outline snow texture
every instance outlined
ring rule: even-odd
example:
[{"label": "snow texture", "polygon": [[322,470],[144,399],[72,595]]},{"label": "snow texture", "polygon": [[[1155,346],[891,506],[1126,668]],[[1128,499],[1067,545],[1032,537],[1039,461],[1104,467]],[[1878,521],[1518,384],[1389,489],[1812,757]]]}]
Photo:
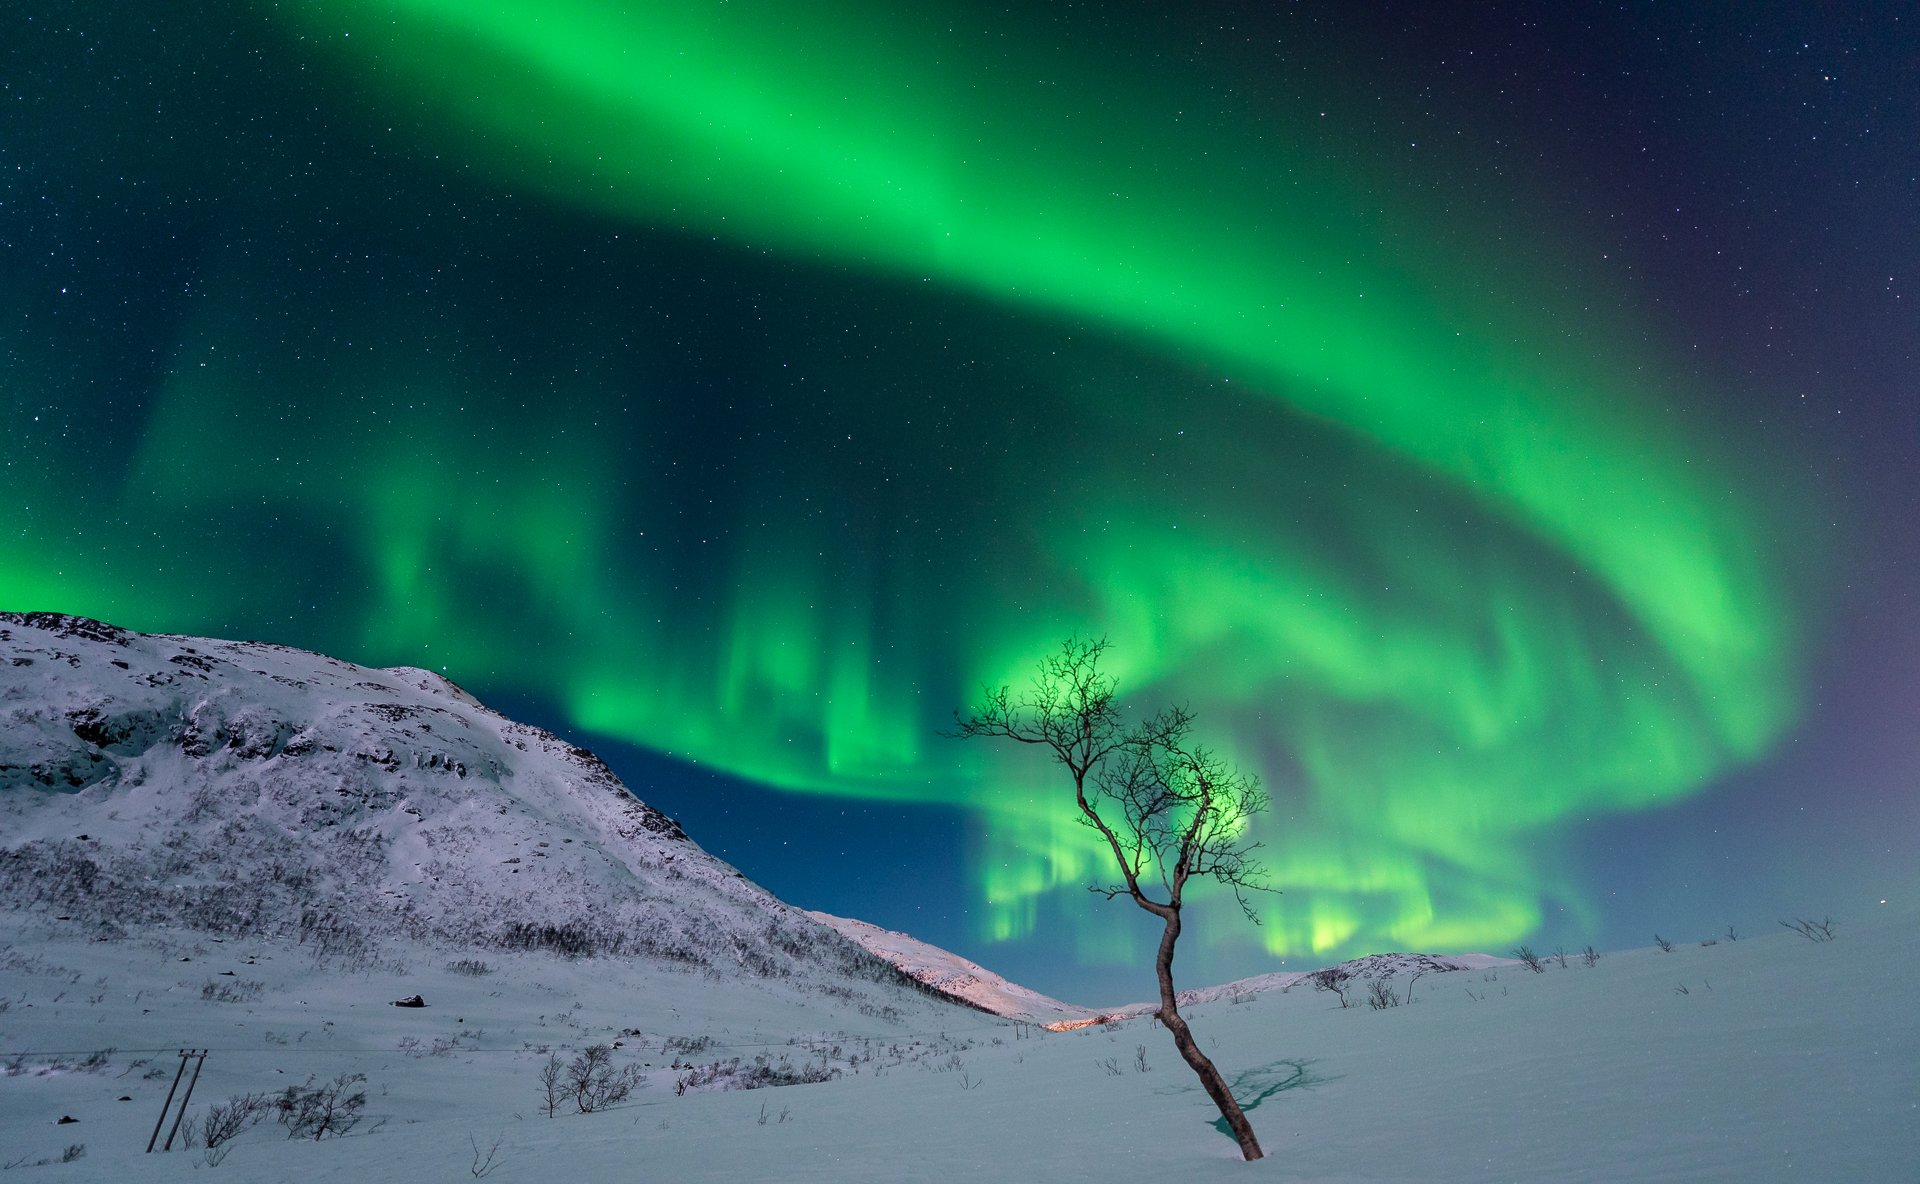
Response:
[{"label": "snow texture", "polygon": [[500,949],[543,948],[570,955],[634,955],[766,979],[817,967],[854,980],[899,980],[892,969],[703,851],[669,818],[638,800],[591,751],[493,712],[441,675],[413,668],[374,670],[279,645],[138,634],[84,618],[0,613],[0,902],[52,909],[109,935],[157,923],[228,936],[292,937],[323,952],[372,952],[396,936]]},{"label": "snow texture", "polygon": [[1059,1001],[1015,983],[959,955],[904,934],[862,921],[809,911],[808,916],[831,927],[920,982],[988,1012],[1008,1018],[1037,1023],[1051,1023],[1091,1019],[1108,1013]]}]

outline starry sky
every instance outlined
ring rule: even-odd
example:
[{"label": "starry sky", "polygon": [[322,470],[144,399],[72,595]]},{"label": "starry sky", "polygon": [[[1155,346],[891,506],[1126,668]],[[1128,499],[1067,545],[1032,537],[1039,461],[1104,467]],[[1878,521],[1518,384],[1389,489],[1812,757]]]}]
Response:
[{"label": "starry sky", "polygon": [[1057,772],[1029,750],[954,742],[939,733],[983,685],[1017,684],[1064,636],[1106,636],[1128,705],[1191,705],[1205,740],[1268,785],[1274,808],[1254,824],[1272,880],[1249,926],[1226,894],[1195,899],[1179,971],[1195,984],[1384,950],[1633,945],[1907,903],[1920,883],[1920,530],[1915,372],[1920,23],[1897,7],[1515,5],[1441,16],[1423,4],[883,4],[841,0],[282,0],[278,3],[25,4],[0,39],[0,607],[85,613],[139,629],[277,640],[371,664],[432,666],[502,709],[587,743],[706,846],[790,901],[906,930],[1076,1002],[1144,997],[1152,920],[1084,890],[1106,874]]}]

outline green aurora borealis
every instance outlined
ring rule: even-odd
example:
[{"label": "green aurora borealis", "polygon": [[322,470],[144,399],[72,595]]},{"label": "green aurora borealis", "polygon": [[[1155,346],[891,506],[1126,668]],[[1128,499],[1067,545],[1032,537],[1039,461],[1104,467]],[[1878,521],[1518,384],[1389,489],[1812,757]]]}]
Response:
[{"label": "green aurora borealis", "polygon": [[[1811,497],[1723,419],[1730,393],[1672,349],[1626,276],[1596,264],[1587,229],[1524,212],[1553,179],[1479,168],[1487,144],[1467,134],[1407,156],[1346,104],[1224,99],[1173,67],[1111,71],[1103,47],[997,35],[955,12],[830,2],[606,6],[581,0],[368,0],[260,7],[254,36],[291,64],[360,164],[314,164],[295,183],[236,168],[210,183],[229,233],[180,247],[193,290],[145,328],[162,357],[71,349],[82,338],[6,329],[20,373],[139,407],[47,424],[32,463],[9,464],[0,605],[82,612],[148,630],[267,634],[363,661],[431,663],[472,688],[542,701],[587,743],[609,736],[788,792],[957,808],[968,821],[969,910],[982,943],[1046,940],[1095,965],[1132,954],[1132,917],[1082,906],[1101,859],[1047,766],[938,735],[979,684],[1017,681],[1063,635],[1106,634],[1131,702],[1190,701],[1207,736],[1266,780],[1276,804],[1257,824],[1280,894],[1260,897],[1261,928],[1231,924],[1231,903],[1204,899],[1207,966],[1246,967],[1246,956],[1505,947],[1560,909],[1585,917],[1599,907],[1562,854],[1592,819],[1674,804],[1768,754],[1797,721],[1820,556],[1784,543]],[[15,290],[8,325],[26,324],[62,297]]]}]

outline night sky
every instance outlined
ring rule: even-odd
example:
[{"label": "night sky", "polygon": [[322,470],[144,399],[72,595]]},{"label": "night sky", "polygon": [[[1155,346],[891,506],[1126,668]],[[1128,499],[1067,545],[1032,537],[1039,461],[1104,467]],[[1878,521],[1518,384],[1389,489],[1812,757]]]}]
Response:
[{"label": "night sky", "polygon": [[1265,780],[1275,805],[1255,826],[1273,877],[1254,928],[1224,892],[1196,900],[1179,970],[1190,984],[1385,950],[1618,947],[1913,904],[1920,881],[1920,425],[1914,375],[1920,332],[1920,21],[1897,5],[1624,5],[1030,4],[531,0],[282,0],[274,4],[16,4],[0,22],[0,608],[78,612],[139,629],[282,641],[370,664],[438,668],[494,706],[584,741],[709,848],[790,901],[904,929],[1076,1002],[1145,997],[1153,921],[1084,891],[1107,875],[1058,773],[1032,752],[941,737],[980,685],[1017,682],[1065,636],[1106,636],[1129,704],[1189,703],[1207,742]]}]

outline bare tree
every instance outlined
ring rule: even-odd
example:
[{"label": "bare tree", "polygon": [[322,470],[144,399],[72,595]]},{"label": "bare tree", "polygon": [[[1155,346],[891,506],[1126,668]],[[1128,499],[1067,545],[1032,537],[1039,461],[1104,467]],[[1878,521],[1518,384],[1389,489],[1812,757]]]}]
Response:
[{"label": "bare tree", "polygon": [[1212,879],[1231,888],[1248,918],[1259,922],[1244,893],[1265,887],[1246,822],[1269,803],[1257,779],[1236,769],[1192,739],[1193,714],[1175,706],[1128,727],[1116,702],[1117,681],[1099,670],[1108,642],[1070,638],[1041,662],[1031,685],[1022,693],[984,688],[979,702],[966,717],[956,713],[956,737],[1010,740],[1043,748],[1071,774],[1080,821],[1098,833],[1114,858],[1121,882],[1089,887],[1111,899],[1124,895],[1163,923],[1155,964],[1160,992],[1159,1019],[1173,1035],[1177,1048],[1223,1116],[1247,1161],[1264,1156],[1253,1130],[1217,1068],[1201,1050],[1179,1009],[1171,971],[1188,884],[1196,877]]},{"label": "bare tree", "polygon": [[1522,945],[1515,948],[1512,952],[1513,956],[1524,964],[1526,968],[1535,973],[1544,973],[1545,968],[1540,957],[1526,945]]},{"label": "bare tree", "polygon": [[566,1095],[566,1090],[563,1084],[564,1065],[558,1055],[550,1052],[547,1060],[543,1063],[540,1075],[543,1101],[547,1113],[550,1118],[555,1116],[559,1104]]},{"label": "bare tree", "polygon": [[1351,985],[1352,976],[1350,971],[1336,966],[1319,969],[1309,974],[1306,979],[1316,991],[1334,993],[1339,1000],[1341,1008],[1345,1009],[1350,1006],[1347,991]]},{"label": "bare tree", "polygon": [[605,1044],[594,1044],[585,1049],[567,1066],[563,1093],[572,1097],[580,1113],[590,1113],[624,1101],[643,1080],[640,1068],[632,1064],[616,1071],[612,1065],[612,1048]]}]

